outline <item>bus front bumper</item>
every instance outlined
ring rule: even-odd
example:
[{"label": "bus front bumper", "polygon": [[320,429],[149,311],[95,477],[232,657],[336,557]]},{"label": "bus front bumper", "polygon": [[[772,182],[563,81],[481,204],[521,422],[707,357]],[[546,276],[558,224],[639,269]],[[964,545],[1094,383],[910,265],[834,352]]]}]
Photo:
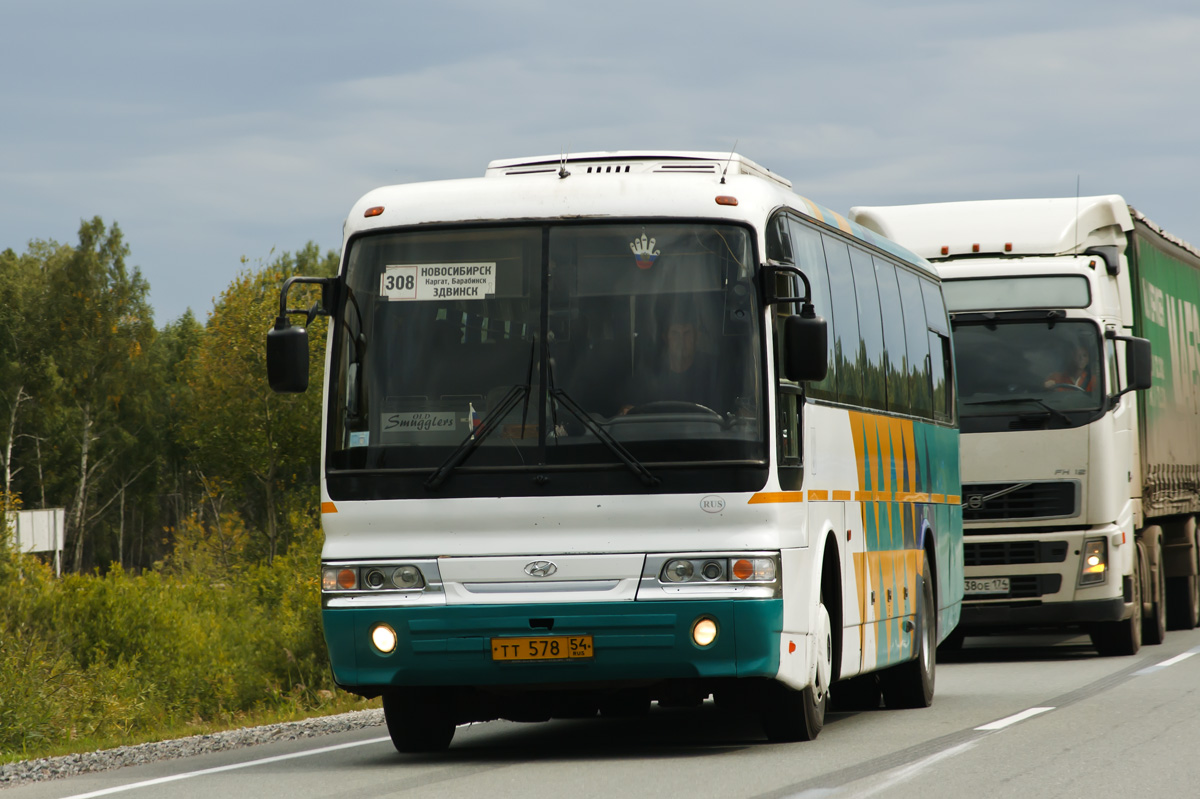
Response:
[{"label": "bus front bumper", "polygon": [[[781,599],[751,600],[452,606],[389,608],[326,608],[323,612],[324,631],[336,683],[351,691],[368,694],[399,686],[520,686],[663,681],[677,679],[748,677],[775,677],[779,670],[783,607]],[[591,636],[591,656],[563,659],[506,661],[494,659],[492,640],[547,636]],[[372,642],[372,629],[383,623],[395,631],[395,651],[383,654]],[[698,619],[712,619],[718,632],[711,644],[701,647],[693,641],[692,629]]]}]

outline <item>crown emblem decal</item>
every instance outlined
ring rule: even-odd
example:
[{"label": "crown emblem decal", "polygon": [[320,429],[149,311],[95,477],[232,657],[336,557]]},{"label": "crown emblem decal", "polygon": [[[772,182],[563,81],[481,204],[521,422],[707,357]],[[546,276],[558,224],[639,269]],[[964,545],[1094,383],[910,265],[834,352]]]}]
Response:
[{"label": "crown emblem decal", "polygon": [[648,238],[643,229],[643,232],[640,238],[635,237],[629,246],[635,257],[636,264],[638,268],[643,270],[651,268],[661,251],[655,249],[656,239],[652,238]]}]

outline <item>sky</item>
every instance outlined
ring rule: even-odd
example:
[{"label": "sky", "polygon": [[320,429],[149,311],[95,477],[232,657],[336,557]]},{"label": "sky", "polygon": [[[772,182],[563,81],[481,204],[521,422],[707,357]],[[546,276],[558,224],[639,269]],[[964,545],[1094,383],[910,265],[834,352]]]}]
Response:
[{"label": "sky", "polygon": [[1076,195],[1117,194],[1168,231],[1200,247],[1200,4],[1193,0],[1020,0],[960,2],[888,0],[710,2],[483,0],[318,2],[314,0],[105,0],[0,1],[0,212],[0,248],[23,253],[34,240],[76,244],[80,221],[97,216],[119,227],[145,280],[159,328],[191,309],[201,322],[237,275],[314,242],[324,251],[340,249],[342,221],[357,197],[382,184],[479,176],[492,159],[553,153],[642,149],[736,151],[791,180],[798,193],[843,214],[852,206]]}]

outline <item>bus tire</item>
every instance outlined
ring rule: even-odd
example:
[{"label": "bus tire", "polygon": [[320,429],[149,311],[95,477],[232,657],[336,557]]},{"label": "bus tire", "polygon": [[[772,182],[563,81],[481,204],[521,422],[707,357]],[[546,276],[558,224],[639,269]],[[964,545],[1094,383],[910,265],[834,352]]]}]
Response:
[{"label": "bus tire", "polygon": [[[1164,575],[1164,557],[1160,538],[1153,541],[1156,553],[1156,559],[1147,563],[1147,572],[1149,576],[1151,596],[1153,600],[1150,604],[1149,613],[1144,619],[1142,637],[1144,643],[1154,645],[1164,643],[1166,635],[1166,609],[1167,605],[1166,582]],[[1152,563],[1157,564],[1155,569],[1148,568]]]},{"label": "bus tire", "polygon": [[823,601],[818,607],[818,615],[816,656],[819,660],[813,684],[801,690],[795,690],[778,681],[770,682],[763,696],[761,716],[762,727],[769,741],[776,742],[810,741],[815,739],[822,729],[829,698],[829,682],[832,671],[832,633],[828,610]]},{"label": "bus tire", "polygon": [[387,729],[396,750],[401,753],[429,753],[445,751],[449,746],[455,733],[456,721],[452,714],[444,693],[435,689],[390,691],[383,694],[382,701]]},{"label": "bus tire", "polygon": [[1138,547],[1138,556],[1131,577],[1131,603],[1134,610],[1128,619],[1122,621],[1095,623],[1088,630],[1093,645],[1102,656],[1128,656],[1136,654],[1140,649],[1142,641],[1142,625],[1141,572],[1142,564],[1141,547]]},{"label": "bus tire", "polygon": [[891,709],[928,707],[932,703],[935,685],[937,636],[936,609],[929,556],[925,552],[920,580],[920,590],[915,635],[917,653],[915,659],[882,671],[878,676],[885,706]]}]

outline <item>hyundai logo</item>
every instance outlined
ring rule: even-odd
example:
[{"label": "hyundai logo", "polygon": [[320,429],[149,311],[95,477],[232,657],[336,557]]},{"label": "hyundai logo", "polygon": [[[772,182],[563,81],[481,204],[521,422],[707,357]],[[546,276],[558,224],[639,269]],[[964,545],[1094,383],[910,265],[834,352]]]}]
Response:
[{"label": "hyundai logo", "polygon": [[556,573],[557,565],[550,561],[533,561],[525,565],[524,572],[529,576],[541,578],[550,576]]}]

